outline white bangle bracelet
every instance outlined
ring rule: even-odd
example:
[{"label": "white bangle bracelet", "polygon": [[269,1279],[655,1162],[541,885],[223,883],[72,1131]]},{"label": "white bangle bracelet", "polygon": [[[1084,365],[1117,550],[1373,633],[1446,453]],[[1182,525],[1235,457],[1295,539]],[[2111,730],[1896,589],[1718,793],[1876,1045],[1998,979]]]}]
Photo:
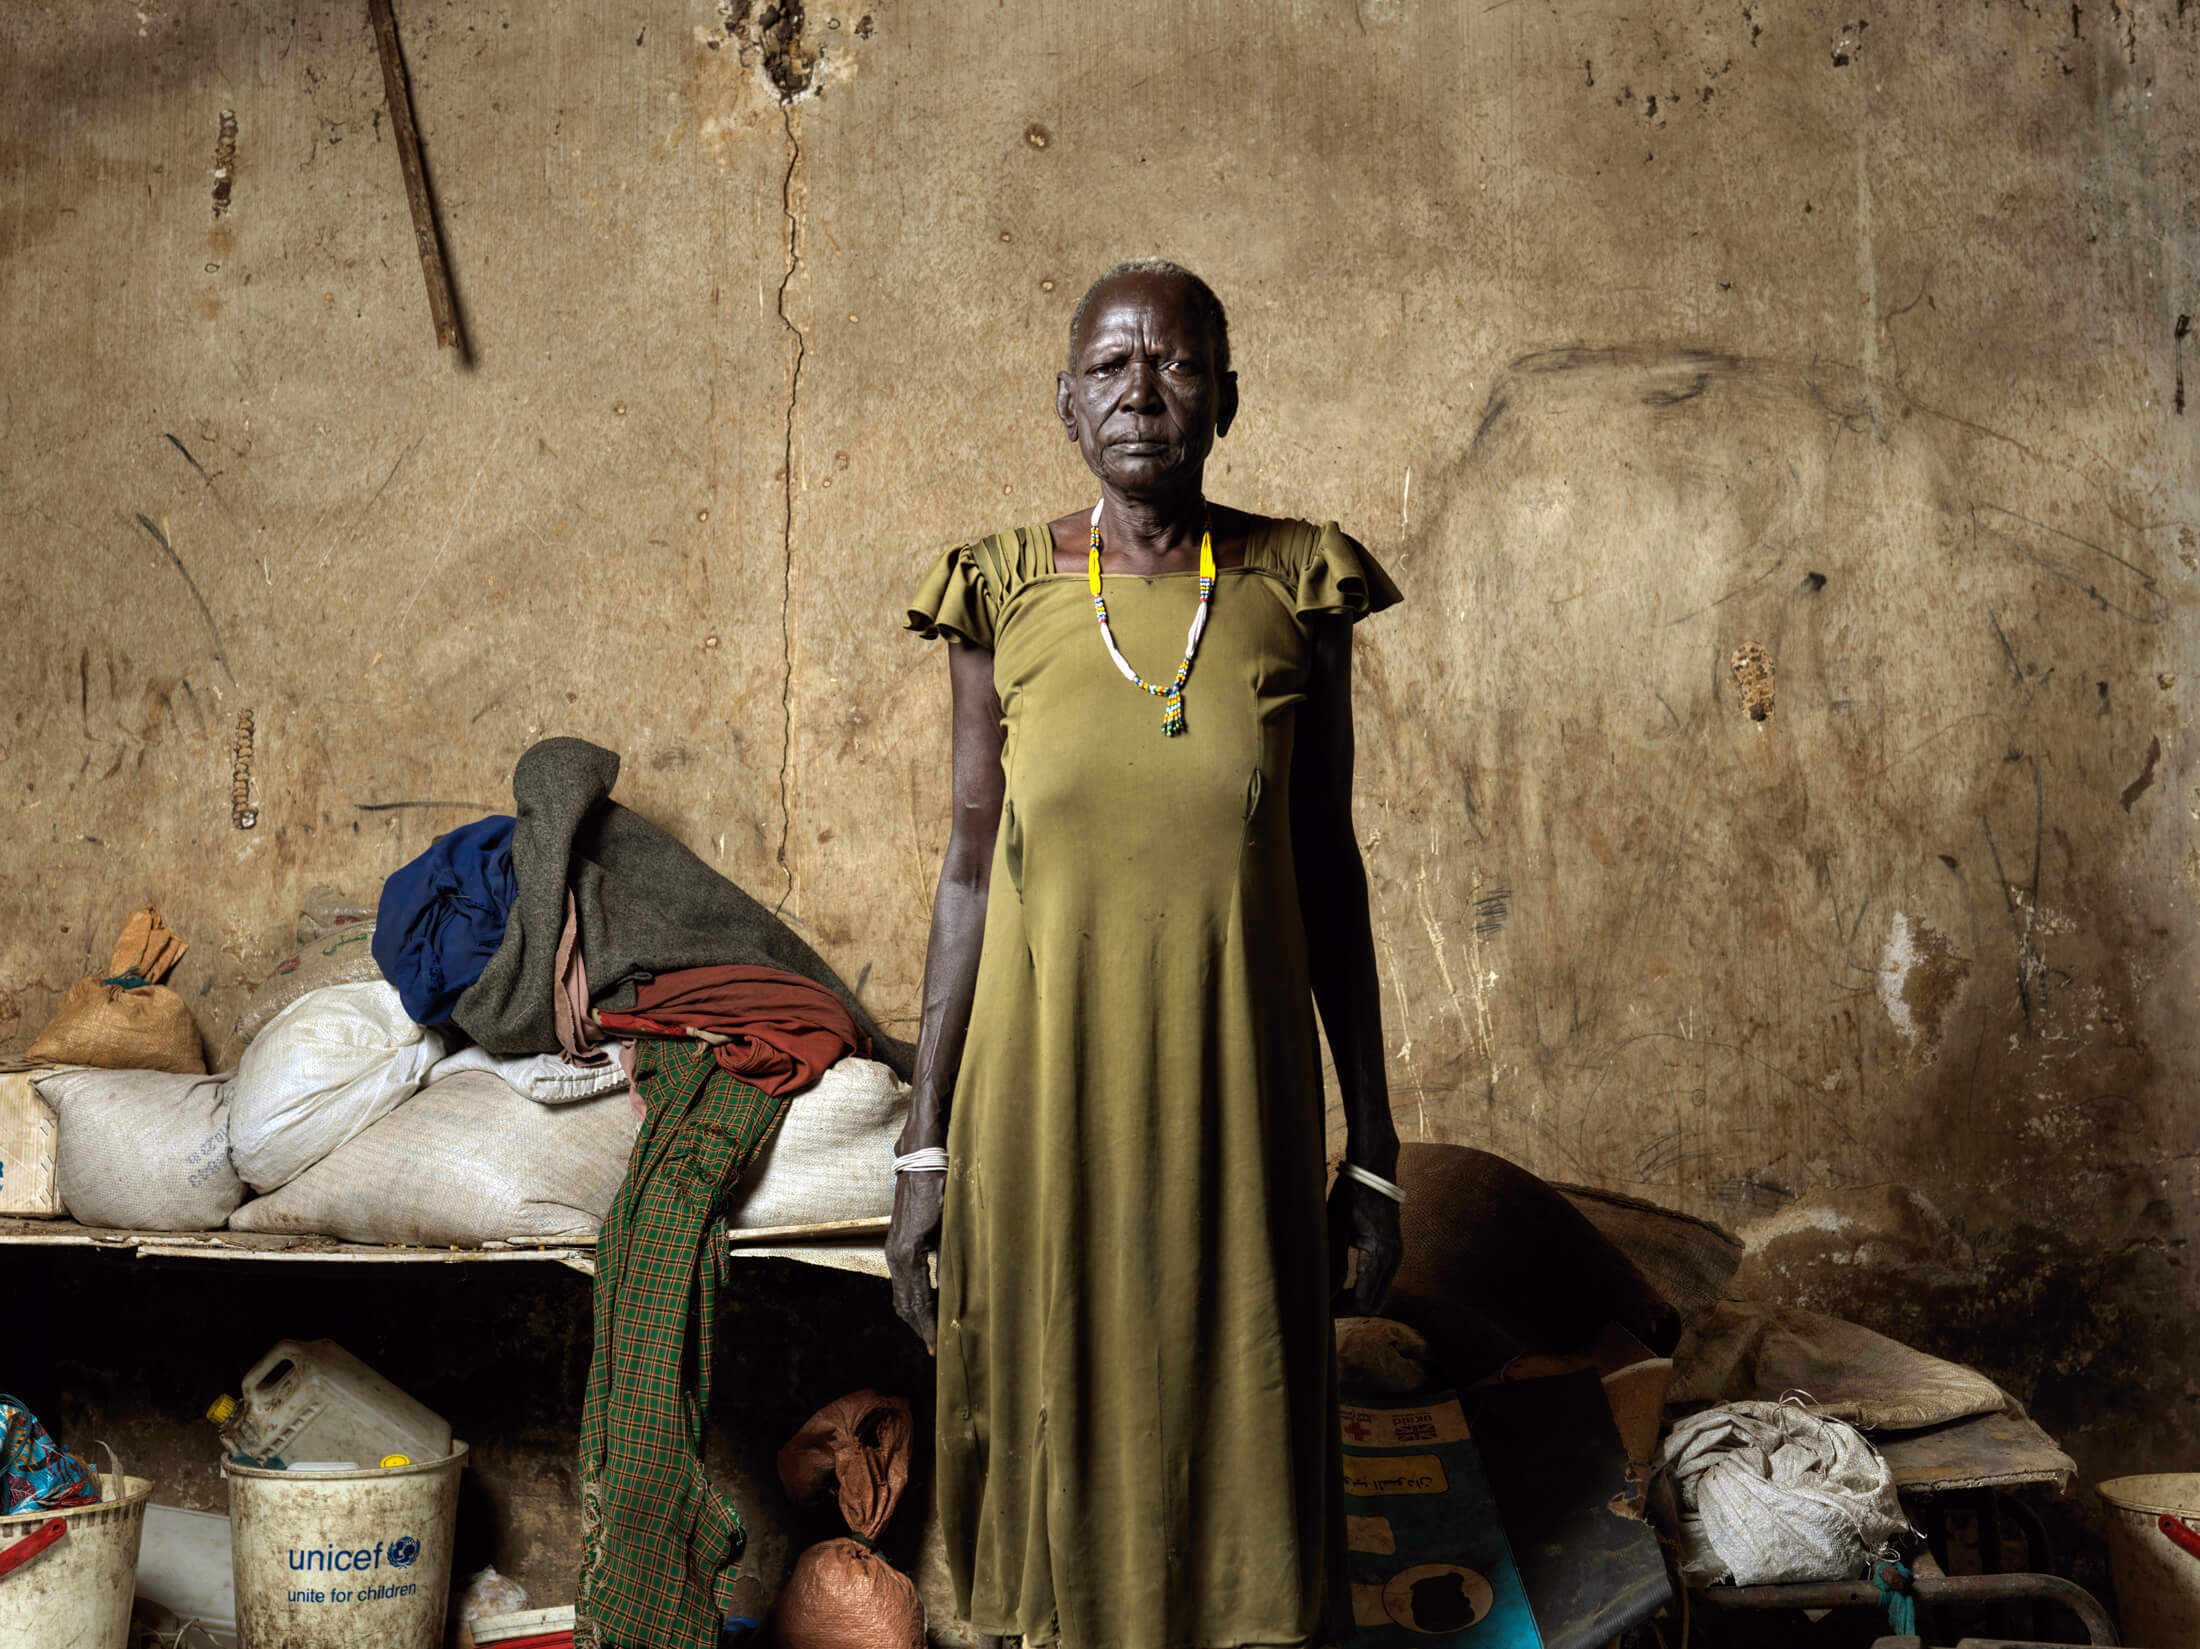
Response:
[{"label": "white bangle bracelet", "polygon": [[907,1154],[897,1155],[893,1158],[893,1172],[897,1175],[905,1173],[946,1172],[949,1164],[948,1152],[943,1146],[921,1147]]},{"label": "white bangle bracelet", "polygon": [[1349,1179],[1364,1185],[1394,1202],[1403,1204],[1404,1196],[1402,1188],[1398,1184],[1348,1161],[1340,1164],[1338,1172],[1341,1179]]}]

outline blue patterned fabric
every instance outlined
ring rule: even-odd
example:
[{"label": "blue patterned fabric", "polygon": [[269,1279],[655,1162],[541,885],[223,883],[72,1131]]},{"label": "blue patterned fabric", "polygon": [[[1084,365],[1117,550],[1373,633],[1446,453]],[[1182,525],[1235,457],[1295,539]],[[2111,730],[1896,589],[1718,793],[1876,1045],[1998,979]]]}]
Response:
[{"label": "blue patterned fabric", "polygon": [[372,947],[374,959],[415,1023],[434,1026],[448,1021],[458,1000],[477,979],[503,940],[516,888],[511,852],[515,818],[500,815],[482,819],[437,838],[428,850],[387,879],[381,895]]},{"label": "blue patterned fabric", "polygon": [[33,1414],[18,1399],[0,1394],[0,1516],[72,1507],[96,1502],[101,1495],[96,1471],[55,1443]]}]

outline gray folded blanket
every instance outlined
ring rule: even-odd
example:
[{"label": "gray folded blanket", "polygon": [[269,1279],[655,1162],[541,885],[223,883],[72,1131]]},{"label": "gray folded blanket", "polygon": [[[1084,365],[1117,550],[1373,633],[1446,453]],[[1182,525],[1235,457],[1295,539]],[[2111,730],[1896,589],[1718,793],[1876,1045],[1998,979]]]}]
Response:
[{"label": "gray folded blanket", "polygon": [[511,850],[517,891],[502,942],[478,979],[459,999],[452,1020],[486,1050],[501,1055],[549,1052],[559,1048],[553,1012],[557,951],[570,886],[577,908],[581,947],[594,1006],[630,1010],[639,982],[660,973],[716,965],[766,966],[801,975],[830,988],[849,1008],[877,1057],[907,1079],[913,1066],[913,1048],[884,1034],[832,969],[778,917],[662,830],[608,798],[621,765],[618,754],[577,738],[551,738],[525,751],[512,776],[517,819]]}]

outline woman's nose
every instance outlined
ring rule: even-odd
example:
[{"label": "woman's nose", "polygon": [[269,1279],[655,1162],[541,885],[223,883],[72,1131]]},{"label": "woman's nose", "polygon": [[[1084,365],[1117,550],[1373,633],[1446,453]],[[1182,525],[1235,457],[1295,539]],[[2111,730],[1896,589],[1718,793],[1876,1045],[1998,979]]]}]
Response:
[{"label": "woman's nose", "polygon": [[1146,362],[1134,360],[1127,367],[1124,381],[1123,404],[1127,409],[1156,409],[1162,404],[1158,386],[1159,376],[1156,370]]}]

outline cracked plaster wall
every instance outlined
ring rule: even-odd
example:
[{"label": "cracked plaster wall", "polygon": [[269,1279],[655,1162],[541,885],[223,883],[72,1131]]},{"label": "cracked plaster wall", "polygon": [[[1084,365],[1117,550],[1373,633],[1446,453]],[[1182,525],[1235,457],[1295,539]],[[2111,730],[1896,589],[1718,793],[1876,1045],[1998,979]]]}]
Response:
[{"label": "cracked plaster wall", "polygon": [[[195,945],[179,976],[213,1052],[312,881],[367,890],[444,828],[504,803],[510,763],[537,736],[572,731],[624,751],[622,793],[791,916],[891,1023],[914,1026],[927,904],[946,828],[943,664],[895,628],[907,589],[938,544],[1090,498],[1049,409],[1064,320],[1086,278],[1116,256],[1162,250],[1204,270],[1231,305],[1247,411],[1213,473],[1230,502],[1341,519],[1392,567],[1410,602],[1360,634],[1361,786],[1400,1124],[1740,1224],[1861,1185],[1909,1185],[1961,1238],[1927,1281],[1853,1265],[1781,1285],[1985,1366],[2021,1392],[2091,1473],[2189,1463],[2200,1442],[2186,1243],[2200,1187],[2191,1004],[2199,794],[2183,726],[2195,659],[2197,257],[2200,7],[1657,5],[1204,4],[812,7],[791,36],[745,5],[403,6],[415,93],[477,364],[461,372],[433,349],[369,35],[355,7],[17,7],[0,20],[0,361],[8,860],[0,872],[0,1040],[20,1048],[135,905],[153,900]],[[232,793],[250,712],[250,796]]]}]

